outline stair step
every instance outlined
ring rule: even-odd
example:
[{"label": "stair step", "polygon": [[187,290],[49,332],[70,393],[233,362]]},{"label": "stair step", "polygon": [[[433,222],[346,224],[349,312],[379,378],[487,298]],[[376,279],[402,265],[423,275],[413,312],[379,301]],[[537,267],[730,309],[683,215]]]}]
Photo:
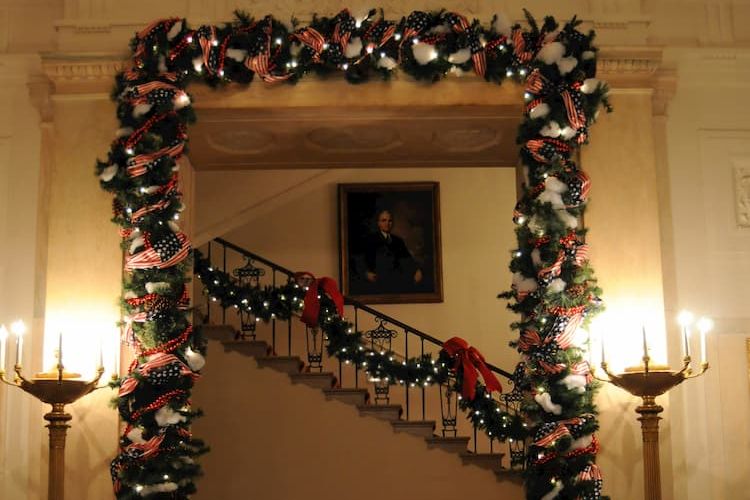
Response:
[{"label": "stair step", "polygon": [[519,486],[524,486],[524,481],[522,471],[515,469],[503,469],[494,472],[499,482],[508,482],[513,483]]},{"label": "stair step", "polygon": [[298,373],[294,373],[290,374],[292,382],[296,384],[304,384],[317,389],[327,389],[331,388],[334,382],[334,375],[330,372],[302,372]]},{"label": "stair step", "polygon": [[470,439],[469,437],[449,437],[434,436],[426,438],[429,448],[436,448],[455,453],[465,453]]},{"label": "stair step", "polygon": [[364,405],[367,397],[367,389],[337,388],[330,388],[323,391],[327,399],[334,399],[348,404],[357,405]]},{"label": "stair step", "polygon": [[475,465],[485,469],[491,470],[496,472],[503,470],[502,461],[504,454],[500,453],[461,453],[461,458],[464,464],[471,465]]},{"label": "stair step", "polygon": [[264,368],[271,368],[291,375],[299,373],[303,366],[303,363],[298,356],[265,356],[256,358],[259,367]]},{"label": "stair step", "polygon": [[213,325],[205,324],[200,326],[201,335],[207,339],[212,340],[226,341],[234,338],[236,333],[233,327],[226,325]]},{"label": "stair step", "polygon": [[382,420],[391,421],[398,421],[403,411],[401,405],[357,405],[361,416],[371,416]]},{"label": "stair step", "polygon": [[245,355],[257,358],[264,357],[267,355],[269,346],[265,341],[247,340],[228,340],[222,342],[225,351],[235,351]]},{"label": "stair step", "polygon": [[435,421],[399,421],[390,422],[393,427],[394,431],[408,433],[420,437],[428,438],[428,437],[432,436],[436,425]]}]

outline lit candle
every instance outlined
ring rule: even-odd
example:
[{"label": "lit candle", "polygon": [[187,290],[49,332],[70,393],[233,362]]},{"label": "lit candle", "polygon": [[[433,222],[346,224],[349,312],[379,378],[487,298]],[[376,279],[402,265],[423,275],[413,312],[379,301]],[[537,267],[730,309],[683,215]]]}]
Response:
[{"label": "lit candle", "polygon": [[98,338],[98,358],[97,369],[99,369],[103,368],[103,343],[101,335],[99,335]]},{"label": "lit candle", "polygon": [[11,332],[15,335],[17,339],[16,348],[16,365],[20,366],[22,361],[23,347],[23,334],[25,333],[26,329],[25,325],[22,320],[17,320],[11,324]]},{"label": "lit candle", "polygon": [[58,338],[58,365],[62,366],[62,333],[60,330]]},{"label": "lit candle", "polygon": [[693,314],[688,311],[684,310],[679,313],[678,317],[678,321],[682,328],[683,345],[683,351],[684,357],[690,357],[689,327],[693,320]]},{"label": "lit candle", "polygon": [[713,327],[713,321],[706,317],[701,317],[697,324],[700,334],[701,362],[702,364],[707,362],[706,335]]},{"label": "lit candle", "polygon": [[4,325],[0,325],[0,372],[4,372],[5,370],[6,347],[6,343],[8,335],[7,329]]}]

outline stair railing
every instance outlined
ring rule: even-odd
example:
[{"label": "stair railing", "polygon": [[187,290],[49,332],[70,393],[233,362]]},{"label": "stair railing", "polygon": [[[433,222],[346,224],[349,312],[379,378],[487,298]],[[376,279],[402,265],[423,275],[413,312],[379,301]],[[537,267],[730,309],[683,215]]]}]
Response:
[{"label": "stair railing", "polygon": [[[475,453],[496,453],[496,439],[477,432],[477,428],[468,420],[462,421],[457,418],[460,395],[455,393],[452,382],[438,385],[438,398],[430,397],[428,382],[420,385],[405,383],[400,395],[393,393],[394,381],[367,378],[364,367],[337,359],[333,360],[324,355],[325,340],[322,333],[297,321],[285,321],[272,316],[266,325],[250,311],[238,308],[235,315],[227,315],[227,308],[206,295],[204,314],[204,323],[219,323],[232,326],[236,332],[236,338],[254,340],[260,337],[268,338],[270,345],[269,354],[278,356],[280,352],[291,358],[294,354],[295,332],[304,328],[306,371],[322,371],[329,370],[335,374],[336,387],[343,388],[346,382],[358,390],[370,383],[375,397],[368,402],[378,405],[388,405],[395,400],[402,403],[403,411],[402,417],[409,421],[431,422],[427,417],[439,414],[442,427],[439,431],[443,438],[456,438],[461,431],[469,430],[471,442],[467,451]],[[345,296],[346,315],[375,351],[388,352],[397,359],[405,360],[418,355],[432,354],[435,359],[444,342],[432,336],[358,301]],[[276,287],[294,279],[295,272],[221,238],[217,238],[208,243],[202,252],[212,266],[232,276],[237,284],[255,287],[271,286]],[[507,390],[494,399],[499,407],[511,414],[520,414],[522,396],[518,390]],[[506,443],[511,469],[523,469],[525,460],[525,444],[523,440],[509,439]],[[490,370],[507,382],[506,387],[513,384],[514,376],[507,371],[487,362]],[[505,453],[499,453],[500,460]]]}]

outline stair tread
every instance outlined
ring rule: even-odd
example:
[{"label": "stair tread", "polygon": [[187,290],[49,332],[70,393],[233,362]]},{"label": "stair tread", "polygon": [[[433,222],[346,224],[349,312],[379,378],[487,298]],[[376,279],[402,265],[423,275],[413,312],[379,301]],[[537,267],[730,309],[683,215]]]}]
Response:
[{"label": "stair tread", "polygon": [[434,436],[426,439],[431,442],[435,442],[437,443],[441,442],[445,443],[464,442],[468,442],[470,439],[470,437],[459,436],[455,437],[450,437]]},{"label": "stair tread", "polygon": [[416,427],[421,426],[430,426],[434,427],[436,425],[436,421],[432,420],[417,421],[413,420],[405,420],[401,421],[392,423],[397,426],[404,427],[408,427],[412,426]]},{"label": "stair tread", "polygon": [[298,378],[333,378],[334,374],[331,372],[301,372],[290,375],[293,377]]},{"label": "stair tread", "polygon": [[505,455],[505,453],[476,453],[469,451],[461,454],[462,457],[469,458],[485,459],[496,458],[503,458]]},{"label": "stair tread", "polygon": [[399,405],[383,405],[367,404],[362,405],[356,405],[361,410],[384,411],[401,410],[403,406]]},{"label": "stair tread", "polygon": [[330,388],[328,389],[324,389],[324,392],[328,394],[367,394],[368,391],[366,389],[344,388]]}]

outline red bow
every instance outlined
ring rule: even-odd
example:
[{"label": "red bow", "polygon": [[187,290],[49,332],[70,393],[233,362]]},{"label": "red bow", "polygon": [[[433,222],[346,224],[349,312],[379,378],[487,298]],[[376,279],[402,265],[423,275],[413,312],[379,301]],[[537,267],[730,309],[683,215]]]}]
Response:
[{"label": "red bow", "polygon": [[335,304],[339,316],[343,316],[344,299],[338,288],[336,281],[328,277],[317,279],[310,272],[301,272],[295,274],[295,279],[310,280],[304,300],[304,306],[301,318],[301,321],[310,327],[317,327],[319,318],[320,308],[319,295],[320,291],[325,292]]},{"label": "red bow", "polygon": [[443,348],[451,357],[455,357],[455,364],[453,370],[456,372],[459,366],[463,365],[463,382],[462,395],[470,400],[474,400],[476,389],[476,383],[478,379],[478,373],[482,374],[488,393],[495,391],[502,392],[502,388],[500,383],[496,377],[487,366],[483,355],[475,348],[470,346],[465,340],[458,337],[453,337],[443,344]]}]

